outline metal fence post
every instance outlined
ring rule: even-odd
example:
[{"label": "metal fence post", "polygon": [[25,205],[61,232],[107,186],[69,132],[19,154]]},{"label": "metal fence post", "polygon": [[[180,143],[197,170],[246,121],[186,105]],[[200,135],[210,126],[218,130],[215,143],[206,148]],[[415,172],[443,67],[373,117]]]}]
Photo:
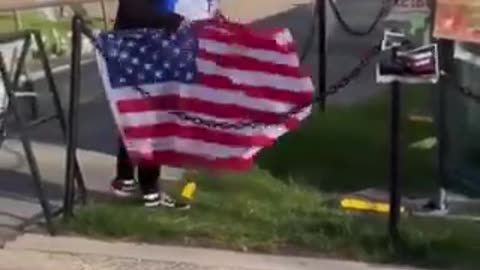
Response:
[{"label": "metal fence post", "polygon": [[327,87],[326,77],[327,63],[327,7],[326,0],[317,0],[317,11],[319,15],[318,18],[318,29],[319,33],[318,38],[319,45],[318,52],[318,85],[319,103],[319,107],[322,112],[326,111]]},{"label": "metal fence post", "polygon": [[447,210],[447,197],[445,187],[448,181],[448,174],[447,161],[449,138],[447,120],[448,111],[447,104],[447,93],[449,90],[451,77],[454,72],[453,51],[454,50],[453,41],[445,40],[440,40],[439,42],[440,64],[442,72],[444,72],[449,76],[442,76],[442,77],[437,88],[438,94],[438,113],[438,157],[437,155],[438,169],[439,189],[437,197],[437,206],[438,210]]},{"label": "metal fence post", "polygon": [[[401,192],[400,188],[401,176],[402,146],[402,129],[401,88],[400,82],[394,81],[391,85],[391,115],[390,138],[390,198],[389,221],[389,234],[393,244],[396,246],[399,242],[399,235],[398,224],[400,219],[401,203]],[[397,48],[392,48],[392,59],[395,60],[397,52]]]},{"label": "metal fence post", "polygon": [[70,91],[68,117],[66,165],[65,180],[64,209],[65,207],[64,219],[67,219],[73,216],[73,212],[75,192],[75,184],[74,180],[75,176],[75,166],[78,132],[78,113],[81,76],[81,47],[82,27],[83,21],[81,16],[76,13],[72,20],[72,47],[71,62],[70,85]]},{"label": "metal fence post", "polygon": [[[45,75],[48,85],[50,91],[53,99],[54,105],[59,122],[64,138],[66,138],[67,134],[67,122],[64,113],[62,109],[61,100],[57,88],[48,57],[46,53],[45,45],[42,40],[40,32],[36,31],[33,34],[36,43],[39,49],[39,54],[42,65],[45,71]],[[80,198],[82,203],[85,204],[87,200],[87,191],[82,173],[80,167],[78,160],[75,155],[74,165],[75,175],[76,182],[79,188],[80,192]]]},{"label": "metal fence post", "polygon": [[[443,211],[447,210],[447,192],[445,186],[447,182],[447,172],[446,161],[448,140],[447,135],[448,130],[447,127],[446,102],[449,83],[448,79],[444,76],[440,76],[440,79],[436,86],[432,87],[432,90],[438,92],[438,94],[433,93],[433,102],[437,104],[433,106],[433,115],[437,131],[438,150],[437,151],[437,165],[438,189],[434,203],[437,210]],[[453,43],[446,40],[437,40],[438,43],[440,68],[441,72],[447,69],[452,70]],[[433,33],[434,27],[434,23],[436,19],[436,11],[437,4],[436,0],[429,0],[429,6],[432,12],[431,19],[430,32]],[[435,39],[431,36],[431,40]]]}]

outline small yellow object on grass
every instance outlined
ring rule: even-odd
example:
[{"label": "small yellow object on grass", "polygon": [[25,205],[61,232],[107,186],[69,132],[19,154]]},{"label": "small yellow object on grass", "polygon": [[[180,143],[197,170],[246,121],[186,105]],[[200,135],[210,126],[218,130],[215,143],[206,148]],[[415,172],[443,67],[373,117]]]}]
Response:
[{"label": "small yellow object on grass", "polygon": [[[344,198],[341,202],[341,207],[348,210],[366,211],[373,212],[382,213],[384,214],[389,213],[390,209],[389,203],[378,202],[374,202],[363,199],[353,198]],[[401,213],[405,212],[405,208],[401,206]]]},{"label": "small yellow object on grass", "polygon": [[197,186],[195,182],[191,181],[189,181],[184,187],[181,194],[183,198],[190,200],[193,200],[194,196]]}]

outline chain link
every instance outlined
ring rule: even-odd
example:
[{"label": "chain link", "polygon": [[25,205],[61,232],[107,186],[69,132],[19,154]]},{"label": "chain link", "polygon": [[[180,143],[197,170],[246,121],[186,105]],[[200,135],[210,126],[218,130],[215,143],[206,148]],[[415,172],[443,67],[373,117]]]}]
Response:
[{"label": "chain link", "polygon": [[[278,116],[278,122],[274,124],[266,124],[254,121],[244,121],[237,123],[218,121],[202,119],[203,118],[190,115],[184,112],[170,112],[183,120],[199,125],[211,128],[216,128],[226,130],[239,130],[247,128],[270,127],[284,124],[297,114],[305,110],[320,100],[318,97],[307,103],[295,107],[288,112]],[[335,83],[329,86],[327,95],[332,95],[337,93],[348,85],[359,76],[366,66],[368,66],[374,58],[380,54],[381,50],[381,45],[375,45],[367,51],[356,66],[348,73]]]},{"label": "chain link", "polygon": [[[344,30],[346,32],[351,35],[359,37],[367,36],[373,32],[383,18],[390,14],[396,0],[382,0],[382,3],[380,9],[372,22],[366,30],[361,30],[355,29],[349,25],[342,15],[338,7],[337,3],[333,0],[328,0],[329,3],[335,17]],[[320,1],[322,0],[317,0]]]},{"label": "chain link", "polygon": [[[267,124],[257,121],[241,121],[236,123],[221,121],[210,120],[199,117],[193,116],[187,113],[178,111],[168,112],[171,114],[176,116],[180,119],[186,121],[199,125],[212,128],[227,130],[239,130],[247,128],[254,129],[260,127],[272,127],[287,123],[292,117],[308,108],[317,102],[320,102],[318,97],[310,101],[295,107],[288,112],[278,116],[278,121],[273,124]],[[348,85],[359,76],[365,67],[369,65],[372,60],[381,52],[379,44],[369,49],[360,60],[360,62],[348,73],[335,83],[328,87],[327,95],[332,95],[337,93]],[[83,33],[100,53],[105,60],[109,60],[110,58],[99,43],[92,31],[86,26],[84,26]],[[143,96],[149,97],[149,92],[137,85],[133,88]]]},{"label": "chain link", "polygon": [[476,93],[472,90],[466,87],[461,86],[457,86],[457,88],[462,95],[470,99],[476,103],[480,104],[480,95]]},{"label": "chain link", "polygon": [[377,44],[369,49],[363,56],[355,67],[351,69],[351,71],[345,75],[339,80],[328,87],[327,95],[332,95],[337,93],[348,85],[361,74],[361,73],[372,61],[374,59],[381,53],[381,45]]}]

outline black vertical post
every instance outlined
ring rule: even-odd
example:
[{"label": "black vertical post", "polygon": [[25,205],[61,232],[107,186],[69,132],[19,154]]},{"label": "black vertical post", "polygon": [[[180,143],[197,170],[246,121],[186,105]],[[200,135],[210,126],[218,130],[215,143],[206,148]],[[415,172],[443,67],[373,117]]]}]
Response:
[{"label": "black vertical post", "polygon": [[[61,100],[55,81],[54,76],[52,72],[50,64],[46,51],[44,42],[42,40],[40,32],[37,31],[33,33],[33,35],[36,43],[39,50],[40,59],[45,72],[45,76],[48,84],[49,90],[51,92],[55,109],[64,138],[66,138],[67,134],[67,123],[62,107]],[[85,204],[87,199],[87,192],[85,184],[78,160],[75,155],[74,167],[75,167],[76,182],[79,188],[82,203]]]},{"label": "black vertical post", "polygon": [[[402,128],[401,88],[400,82],[394,81],[391,85],[391,115],[390,138],[390,200],[389,223],[389,235],[394,245],[398,244],[399,237],[398,224],[400,219],[401,197],[400,183],[401,179],[402,142]],[[392,48],[392,60],[396,59],[397,48]]]},{"label": "black vertical post", "polygon": [[67,142],[66,164],[65,183],[64,206],[64,219],[67,219],[73,216],[73,212],[75,192],[75,165],[77,145],[78,129],[78,113],[81,71],[81,56],[82,18],[77,14],[73,17],[72,24],[72,46],[71,63],[70,86],[70,91],[68,117]]},{"label": "black vertical post", "polygon": [[438,122],[437,126],[438,130],[438,155],[437,159],[438,164],[439,192],[437,200],[437,206],[439,210],[445,210],[446,204],[445,186],[447,182],[447,162],[449,134],[448,135],[447,117],[448,113],[447,100],[448,98],[447,93],[448,89],[451,85],[451,81],[454,75],[454,61],[453,56],[454,50],[453,41],[447,40],[439,40],[439,53],[441,70],[449,76],[442,76],[437,87],[438,103],[437,111],[438,115]]},{"label": "black vertical post", "polygon": [[327,89],[326,83],[327,57],[327,3],[326,5],[327,0],[317,0],[318,25],[318,33],[319,31],[318,40],[319,45],[318,52],[318,84],[319,106],[320,109],[323,113],[326,109]]},{"label": "black vertical post", "polygon": [[[447,166],[448,144],[449,139],[447,123],[447,92],[450,85],[450,78],[441,75],[439,82],[431,89],[434,91],[433,95],[435,122],[435,127],[438,141],[437,160],[437,170],[438,192],[435,200],[435,207],[439,210],[443,211],[447,209],[446,203],[447,199],[446,190],[445,186],[447,182]],[[442,40],[434,40],[438,43],[440,71],[451,74],[453,70],[453,41],[441,39]],[[437,0],[429,0],[429,6],[432,11],[431,21],[432,21],[430,32],[433,32],[436,19],[436,15],[435,11],[437,6]]]}]

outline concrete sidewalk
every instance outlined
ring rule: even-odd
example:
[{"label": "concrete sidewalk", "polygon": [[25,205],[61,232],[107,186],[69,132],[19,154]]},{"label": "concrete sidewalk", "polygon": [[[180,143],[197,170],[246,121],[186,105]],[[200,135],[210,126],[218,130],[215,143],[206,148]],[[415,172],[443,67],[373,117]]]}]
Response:
[{"label": "concrete sidewalk", "polygon": [[0,250],[0,270],[50,270],[54,269],[71,270],[84,269],[107,270],[127,269],[132,270],[140,269],[197,270],[332,270],[412,270],[415,268],[402,268],[332,260],[281,256],[271,256],[250,254],[208,249],[148,245],[142,244],[118,243],[105,242],[71,237],[50,237],[31,234],[27,234],[6,245],[5,249]]}]

